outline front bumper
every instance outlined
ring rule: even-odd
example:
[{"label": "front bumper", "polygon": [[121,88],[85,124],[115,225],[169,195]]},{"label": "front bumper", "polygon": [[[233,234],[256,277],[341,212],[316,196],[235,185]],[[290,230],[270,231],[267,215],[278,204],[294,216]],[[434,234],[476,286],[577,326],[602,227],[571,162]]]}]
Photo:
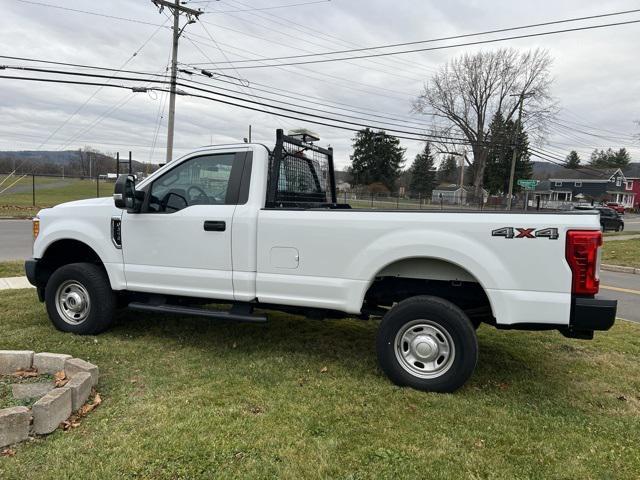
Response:
[{"label": "front bumper", "polygon": [[33,285],[37,287],[38,286],[37,281],[38,259],[27,259],[25,262],[25,270],[28,281]]},{"label": "front bumper", "polygon": [[25,262],[25,272],[29,282],[36,287],[39,300],[44,302],[44,289],[48,280],[50,273],[48,269],[44,268],[41,261],[37,259],[27,259]]}]

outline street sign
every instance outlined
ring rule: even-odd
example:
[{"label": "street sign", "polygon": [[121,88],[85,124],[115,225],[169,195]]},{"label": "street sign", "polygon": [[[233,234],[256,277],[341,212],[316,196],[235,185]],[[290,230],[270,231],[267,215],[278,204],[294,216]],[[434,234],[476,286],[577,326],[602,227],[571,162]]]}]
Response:
[{"label": "street sign", "polygon": [[517,179],[517,184],[527,190],[534,190],[538,182],[537,180],[529,179]]}]

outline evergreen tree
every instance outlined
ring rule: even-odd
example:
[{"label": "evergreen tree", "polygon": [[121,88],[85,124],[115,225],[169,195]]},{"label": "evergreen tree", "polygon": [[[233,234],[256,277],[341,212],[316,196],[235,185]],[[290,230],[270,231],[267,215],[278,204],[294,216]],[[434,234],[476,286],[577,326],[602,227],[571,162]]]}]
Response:
[{"label": "evergreen tree", "polygon": [[490,127],[488,139],[489,145],[486,166],[484,174],[484,185],[489,192],[495,194],[508,192],[511,165],[513,154],[513,143],[517,144],[518,152],[516,159],[514,181],[514,192],[521,190],[516,183],[518,179],[524,179],[531,178],[533,169],[530,160],[528,136],[521,125],[516,135],[516,123],[510,120],[505,122],[501,112],[497,112],[493,117]]},{"label": "evergreen tree", "polygon": [[360,185],[368,185],[379,182],[385,186],[392,192],[395,188],[395,183],[401,172],[404,161],[405,149],[401,147],[399,139],[389,136],[383,131],[375,132],[368,128],[357,132],[353,142],[353,153],[350,158],[352,163],[351,170],[355,184]]},{"label": "evergreen tree", "polygon": [[434,187],[436,176],[434,169],[433,157],[431,151],[431,146],[429,142],[426,142],[423,152],[417,154],[410,169],[411,176],[410,189],[412,193],[419,193],[424,196],[430,195]]},{"label": "evergreen tree", "polygon": [[566,158],[566,161],[565,168],[572,169],[576,169],[580,168],[580,164],[581,160],[578,154],[575,150],[572,150]]},{"label": "evergreen tree", "polygon": [[595,149],[591,156],[589,165],[598,168],[624,168],[631,162],[631,158],[625,147],[621,148],[617,151],[613,151],[610,147],[607,151]]},{"label": "evergreen tree", "polygon": [[458,178],[458,168],[456,160],[453,155],[448,155],[440,164],[437,173],[437,179],[439,183],[456,183]]}]

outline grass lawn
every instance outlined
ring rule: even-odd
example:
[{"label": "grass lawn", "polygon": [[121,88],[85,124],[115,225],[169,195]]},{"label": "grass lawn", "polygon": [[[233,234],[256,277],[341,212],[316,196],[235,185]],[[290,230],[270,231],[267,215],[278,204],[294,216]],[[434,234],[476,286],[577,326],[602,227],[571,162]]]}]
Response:
[{"label": "grass lawn", "polygon": [[[95,180],[36,177],[35,182],[36,193],[35,206],[33,206],[32,185],[32,177],[24,177],[8,190],[0,195],[0,216],[16,216],[20,217],[33,216],[41,209],[69,201],[96,197],[97,192]],[[112,196],[114,186],[113,182],[100,181],[100,196]],[[8,180],[0,190],[16,180],[17,178]]]},{"label": "grass lawn", "polygon": [[611,237],[625,236],[634,235],[640,234],[640,232],[632,231],[624,231],[618,232],[608,231],[603,233],[604,238]]},{"label": "grass lawn", "polygon": [[6,277],[25,276],[24,261],[19,260],[17,261],[12,261],[0,262],[0,278]]},{"label": "grass lawn", "polygon": [[266,327],[122,312],[112,330],[98,337],[80,337],[54,331],[33,291],[19,290],[0,293],[0,348],[70,353],[98,364],[101,372],[99,390],[104,402],[75,429],[16,446],[16,456],[0,458],[0,479],[115,478],[177,479],[182,478],[435,478],[528,478],[637,478],[640,471],[640,325],[620,321],[610,332],[599,334],[590,342],[566,339],[557,333],[497,331],[484,325],[479,329],[480,359],[476,373],[465,387],[454,395],[428,394],[393,386],[376,367],[374,343],[377,322],[347,320],[317,321],[277,313]]},{"label": "grass lawn", "polygon": [[608,264],[628,266],[640,268],[640,239],[624,240],[607,242],[605,238],[603,252],[602,263]]}]

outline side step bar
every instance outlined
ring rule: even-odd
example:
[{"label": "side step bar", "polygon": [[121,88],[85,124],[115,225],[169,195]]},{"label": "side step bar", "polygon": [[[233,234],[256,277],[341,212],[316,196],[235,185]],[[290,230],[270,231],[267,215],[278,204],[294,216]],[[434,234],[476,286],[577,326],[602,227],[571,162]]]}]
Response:
[{"label": "side step bar", "polygon": [[139,311],[180,315],[197,316],[220,320],[253,323],[266,323],[268,319],[265,315],[252,315],[252,306],[245,304],[234,305],[230,311],[219,311],[200,308],[166,304],[153,304],[137,302],[133,302],[128,305],[128,309]]}]

